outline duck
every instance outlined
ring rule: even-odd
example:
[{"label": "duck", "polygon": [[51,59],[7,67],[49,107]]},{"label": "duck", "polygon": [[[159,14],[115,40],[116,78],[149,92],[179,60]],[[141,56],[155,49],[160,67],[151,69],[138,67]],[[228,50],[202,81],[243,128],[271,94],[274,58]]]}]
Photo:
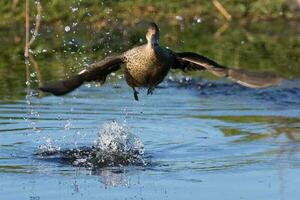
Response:
[{"label": "duck", "polygon": [[163,47],[159,45],[160,30],[156,23],[150,21],[146,34],[147,43],[137,46],[122,53],[115,55],[109,56],[100,61],[91,64],[77,74],[71,76],[65,79],[53,81],[37,89],[43,92],[50,93],[54,95],[59,96],[69,93],[79,87],[83,84],[89,82],[98,82],[103,85],[108,75],[121,69],[123,70],[124,76],[127,83],[132,89],[134,98],[137,102],[139,100],[137,88],[147,88],[147,93],[152,95],[154,90],[165,78],[170,70],[180,69],[184,72],[193,71],[200,71],[205,70],[219,77],[223,77],[249,88],[263,88],[277,85],[281,79],[274,75],[268,72],[254,72],[225,66],[218,63],[205,56],[192,52],[175,52],[168,48]]}]

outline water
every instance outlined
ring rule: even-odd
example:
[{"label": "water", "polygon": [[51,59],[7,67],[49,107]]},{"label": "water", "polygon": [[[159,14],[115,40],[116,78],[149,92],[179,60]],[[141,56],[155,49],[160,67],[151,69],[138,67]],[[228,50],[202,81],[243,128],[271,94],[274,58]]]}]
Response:
[{"label": "water", "polygon": [[[141,102],[134,102],[130,88],[122,80],[106,84],[104,87],[84,86],[73,93],[62,98],[50,96],[41,98],[37,97],[30,97],[30,105],[24,100],[1,103],[0,112],[1,133],[0,138],[0,178],[1,199],[50,199],[54,198],[67,199],[85,199],[92,198],[115,199],[199,199],[199,197],[206,199],[297,199],[299,182],[300,146],[299,128],[300,123],[299,108],[300,102],[299,81],[285,81],[281,86],[260,90],[251,90],[229,82],[220,81],[212,83],[197,79],[171,80],[167,81],[151,96],[145,95],[146,91],[141,91]],[[92,147],[104,141],[113,141],[117,144],[123,144],[125,140],[120,140],[123,130],[123,136],[128,137],[134,134],[134,138],[142,143],[138,148],[143,150],[148,163],[144,165],[129,164],[92,168],[79,167],[62,161],[62,156],[42,157],[36,154],[43,144],[45,149],[55,151],[85,147]],[[35,114],[28,117],[28,110]],[[118,136],[111,134],[118,132]]]},{"label": "water", "polygon": [[[277,2],[262,3],[258,1],[226,3],[226,7],[234,19],[230,22],[225,21],[209,1],[197,2],[173,1],[166,4],[159,1],[87,1],[55,1],[41,2],[42,8],[41,28],[30,50],[31,56],[28,62],[24,63],[23,55],[24,45],[24,17],[22,1],[13,1],[14,7],[6,2],[0,8],[4,15],[0,17],[0,127],[0,200],[26,199],[31,200],[64,199],[204,199],[259,199],[288,200],[299,199],[300,169],[300,34],[299,19],[294,19],[286,7],[275,6]],[[35,88],[51,80],[65,77],[81,70],[87,65],[108,55],[120,52],[145,42],[145,20],[155,19],[161,29],[161,44],[179,52],[190,51],[201,53],[225,65],[257,71],[271,71],[285,80],[278,86],[259,90],[246,88],[222,79],[215,79],[210,74],[173,72],[149,97],[145,90],[140,90],[140,102],[134,101],[132,90],[125,83],[121,73],[114,73],[102,88],[94,84],[86,84],[69,95],[57,97],[35,93]],[[33,31],[35,4],[31,3],[31,30]]]}]

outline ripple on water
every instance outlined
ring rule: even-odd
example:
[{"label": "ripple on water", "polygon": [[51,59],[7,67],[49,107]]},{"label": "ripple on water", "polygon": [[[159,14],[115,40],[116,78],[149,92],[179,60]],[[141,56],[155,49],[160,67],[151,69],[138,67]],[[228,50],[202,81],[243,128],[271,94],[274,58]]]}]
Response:
[{"label": "ripple on water", "polygon": [[180,87],[199,90],[201,96],[219,95],[224,96],[237,96],[235,95],[244,96],[248,96],[259,100],[263,100],[268,102],[272,102],[281,105],[289,105],[287,106],[296,105],[300,105],[300,99],[299,80],[287,80],[282,82],[279,86],[267,88],[259,89],[260,90],[245,87],[231,82],[208,82],[204,80],[198,78],[184,77],[186,76],[177,78],[169,77],[165,83],[166,86]]}]

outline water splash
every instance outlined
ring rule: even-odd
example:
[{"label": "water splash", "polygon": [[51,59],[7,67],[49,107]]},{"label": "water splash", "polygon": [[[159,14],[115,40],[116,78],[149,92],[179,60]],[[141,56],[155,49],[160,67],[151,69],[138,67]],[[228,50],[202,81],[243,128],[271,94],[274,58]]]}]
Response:
[{"label": "water splash", "polygon": [[37,155],[42,156],[42,158],[47,159],[48,157],[53,158],[53,156],[57,156],[61,161],[71,164],[75,166],[84,167],[92,169],[97,169],[105,167],[116,167],[131,165],[144,166],[148,165],[148,162],[144,155],[144,145],[140,139],[129,131],[129,128],[124,126],[119,125],[117,122],[112,122],[108,123],[105,123],[100,130],[97,138],[94,142],[96,146],[88,147],[82,147],[71,149],[67,149],[63,150],[52,148],[52,146],[48,144],[40,146],[39,150]]},{"label": "water splash", "polygon": [[134,154],[143,155],[144,153],[144,146],[141,140],[136,136],[130,133],[129,129],[128,127],[119,125],[117,122],[112,122],[110,123],[105,123],[102,128],[98,134],[98,138],[95,142],[96,148],[97,148],[104,152],[108,154]]},{"label": "water splash", "polygon": [[54,144],[51,138],[46,138],[46,143],[39,146],[38,149],[38,154],[41,155],[45,156],[54,154],[59,151],[60,151],[60,147]]}]

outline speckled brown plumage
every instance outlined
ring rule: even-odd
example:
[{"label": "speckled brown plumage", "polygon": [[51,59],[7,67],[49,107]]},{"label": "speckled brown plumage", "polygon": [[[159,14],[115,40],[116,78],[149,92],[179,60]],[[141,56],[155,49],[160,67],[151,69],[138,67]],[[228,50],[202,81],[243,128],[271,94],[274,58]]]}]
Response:
[{"label": "speckled brown plumage", "polygon": [[[151,87],[155,86],[161,82],[164,78],[170,69],[174,62],[174,56],[172,52],[158,46],[151,47],[150,45],[144,45],[132,49],[124,53],[124,59],[126,64],[125,69],[125,73],[126,79],[128,83],[131,87]],[[132,79],[127,79],[129,77]]]},{"label": "speckled brown plumage", "polygon": [[96,81],[104,83],[108,74],[123,68],[126,80],[129,86],[133,88],[135,100],[138,100],[138,92],[136,91],[136,87],[144,87],[148,88],[148,94],[151,94],[156,86],[163,81],[169,70],[178,68],[184,71],[195,70],[206,70],[218,76],[227,78],[245,86],[255,88],[268,87],[273,85],[279,83],[280,79],[268,73],[257,73],[244,71],[237,69],[229,68],[219,64],[201,55],[191,52],[176,53],[166,48],[159,46],[159,27],[154,23],[150,23],[146,34],[147,42],[146,44],[133,48],[119,55],[108,57],[101,61],[92,64],[84,70],[68,79],[53,82],[40,88],[39,89],[45,92],[49,92],[55,95],[63,95],[75,89],[85,82]]}]

